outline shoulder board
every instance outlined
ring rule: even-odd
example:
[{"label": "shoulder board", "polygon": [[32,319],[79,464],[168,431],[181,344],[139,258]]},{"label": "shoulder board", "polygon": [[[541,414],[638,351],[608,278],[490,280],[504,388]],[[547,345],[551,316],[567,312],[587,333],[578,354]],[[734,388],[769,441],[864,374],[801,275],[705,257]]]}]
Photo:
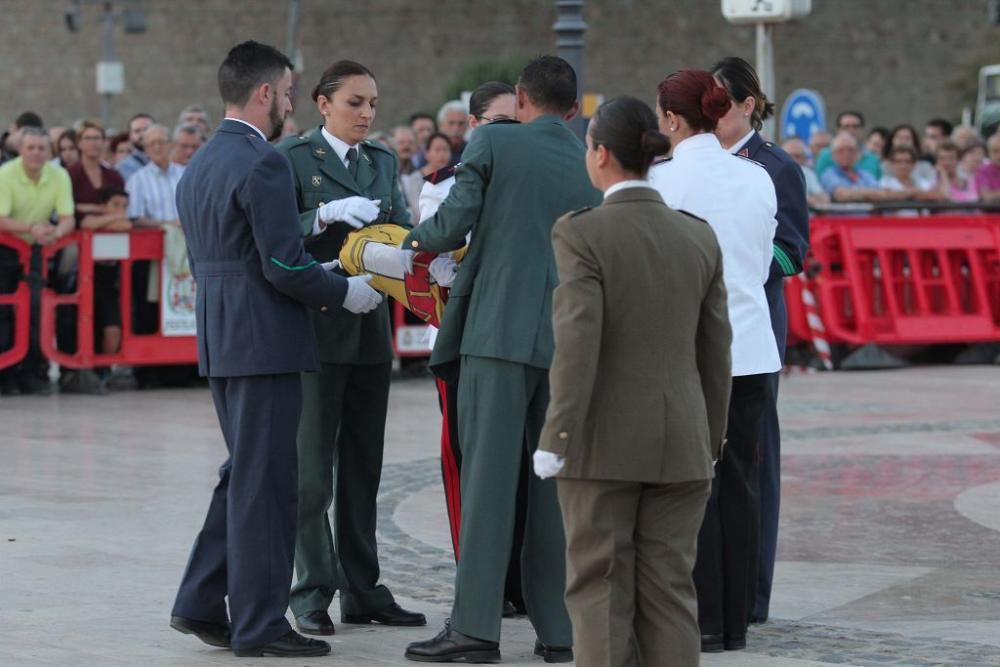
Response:
[{"label": "shoulder board", "polygon": [[650,166],[653,166],[665,163],[670,161],[674,158],[671,156],[662,156],[653,160]]},{"label": "shoulder board", "polygon": [[575,210],[569,213],[568,216],[570,218],[576,217],[585,212],[592,210],[595,207],[588,207],[590,206]]},{"label": "shoulder board", "polygon": [[430,174],[423,179],[432,184],[436,184],[446,179],[455,175],[456,166],[445,167]]},{"label": "shoulder board", "polygon": [[286,150],[310,143],[310,137],[305,134],[298,134],[300,135],[290,136],[278,142],[276,146],[277,148]]},{"label": "shoulder board", "polygon": [[369,148],[394,155],[391,149],[379,142],[370,139],[366,139],[361,143],[367,148]]},{"label": "shoulder board", "polygon": [[695,220],[708,224],[707,220],[685,210],[681,209],[675,209],[677,212]]},{"label": "shoulder board", "polygon": [[760,162],[746,156],[738,154],[736,154],[736,157],[762,168],[766,168],[765,165]]}]

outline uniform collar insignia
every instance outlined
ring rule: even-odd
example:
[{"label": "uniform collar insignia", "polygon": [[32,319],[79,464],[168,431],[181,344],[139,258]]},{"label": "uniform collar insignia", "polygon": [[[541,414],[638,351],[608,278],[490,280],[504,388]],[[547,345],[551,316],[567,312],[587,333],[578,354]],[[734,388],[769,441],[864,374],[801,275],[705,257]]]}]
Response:
[{"label": "uniform collar insignia", "polygon": [[325,158],[326,152],[327,152],[324,148],[320,147],[319,147],[314,150],[314,155],[317,157],[322,158],[320,159]]},{"label": "uniform collar insignia", "polygon": [[312,185],[316,187],[320,186],[320,185],[322,181],[322,177],[318,175],[313,175],[312,178]]},{"label": "uniform collar insignia", "polygon": [[747,147],[743,147],[737,154],[741,157],[748,158],[749,156],[749,150]]}]

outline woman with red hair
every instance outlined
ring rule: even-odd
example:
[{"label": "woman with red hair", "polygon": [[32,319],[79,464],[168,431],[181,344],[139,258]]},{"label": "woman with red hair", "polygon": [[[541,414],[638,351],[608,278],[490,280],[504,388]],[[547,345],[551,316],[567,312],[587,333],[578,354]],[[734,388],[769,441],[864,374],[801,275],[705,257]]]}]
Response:
[{"label": "woman with red hair", "polygon": [[698,538],[698,554],[694,572],[703,652],[744,649],[753,587],[757,573],[759,520],[754,483],[757,475],[758,445],[768,375],[782,368],[763,287],[769,275],[776,224],[776,194],[772,181],[762,165],[725,151],[714,133],[719,120],[730,110],[730,96],[706,70],[682,70],[667,77],[659,84],[657,111],[661,131],[671,140],[672,156],[651,169],[649,179],[669,206],[705,219],[716,234],[722,251],[730,321],[732,329],[732,382],[725,447],[718,463],[705,516]]}]

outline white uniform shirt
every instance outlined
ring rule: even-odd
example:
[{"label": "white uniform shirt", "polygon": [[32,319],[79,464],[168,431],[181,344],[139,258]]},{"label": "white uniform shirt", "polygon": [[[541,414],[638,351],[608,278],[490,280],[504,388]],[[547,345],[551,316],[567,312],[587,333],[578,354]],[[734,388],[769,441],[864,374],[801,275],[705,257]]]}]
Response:
[{"label": "white uniform shirt", "polygon": [[765,169],[749,160],[732,155],[722,148],[714,134],[702,133],[685,139],[674,147],[671,160],[656,165],[649,171],[649,181],[671,208],[685,211],[707,220],[717,236],[722,251],[724,280],[728,294],[728,309],[733,338],[731,351],[733,377],[775,372],[782,366],[772,327],[764,287],[772,260],[777,205],[774,184]]},{"label": "white uniform shirt", "polygon": [[[446,198],[456,181],[455,176],[453,175],[436,183],[425,181],[419,194],[419,221],[423,222],[433,216]],[[436,327],[429,325],[427,343],[429,348],[433,348],[436,342],[438,331]]]},{"label": "white uniform shirt", "polygon": [[454,175],[435,183],[425,181],[419,195],[419,221],[422,222],[435,214],[443,201],[445,200],[456,180]]}]

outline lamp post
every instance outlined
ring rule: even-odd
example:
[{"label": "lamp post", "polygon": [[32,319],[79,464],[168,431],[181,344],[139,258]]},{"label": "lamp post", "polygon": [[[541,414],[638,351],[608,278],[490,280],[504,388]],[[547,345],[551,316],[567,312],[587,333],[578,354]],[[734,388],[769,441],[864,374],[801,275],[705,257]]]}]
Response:
[{"label": "lamp post", "polygon": [[[721,0],[722,15],[729,21],[737,24],[756,23],[756,67],[763,91],[769,99],[774,100],[776,90],[773,51],[773,24],[781,22],[785,22],[806,17],[811,11],[812,0]],[[767,120],[762,131],[765,137],[776,138],[773,120]]]},{"label": "lamp post", "polygon": [[[576,73],[577,81],[577,94],[578,100],[582,94],[584,78],[583,74],[584,34],[588,27],[583,18],[583,12],[584,0],[556,0],[557,19],[552,28],[557,36],[557,54],[571,65]],[[583,139],[586,129],[586,123],[581,113],[569,123],[572,128]]]},{"label": "lamp post", "polygon": [[102,24],[103,36],[103,48],[102,59],[96,64],[96,89],[101,98],[101,118],[105,127],[109,127],[113,117],[112,100],[114,95],[121,94],[124,90],[124,66],[116,57],[114,45],[114,28],[116,20],[121,19],[126,33],[139,34],[146,32],[145,12],[139,7],[143,0],[123,0],[128,7],[116,13],[113,0],[76,0],[65,15],[67,29],[72,33],[79,31],[81,19],[81,7],[83,3],[94,4],[100,2],[103,8]]}]

